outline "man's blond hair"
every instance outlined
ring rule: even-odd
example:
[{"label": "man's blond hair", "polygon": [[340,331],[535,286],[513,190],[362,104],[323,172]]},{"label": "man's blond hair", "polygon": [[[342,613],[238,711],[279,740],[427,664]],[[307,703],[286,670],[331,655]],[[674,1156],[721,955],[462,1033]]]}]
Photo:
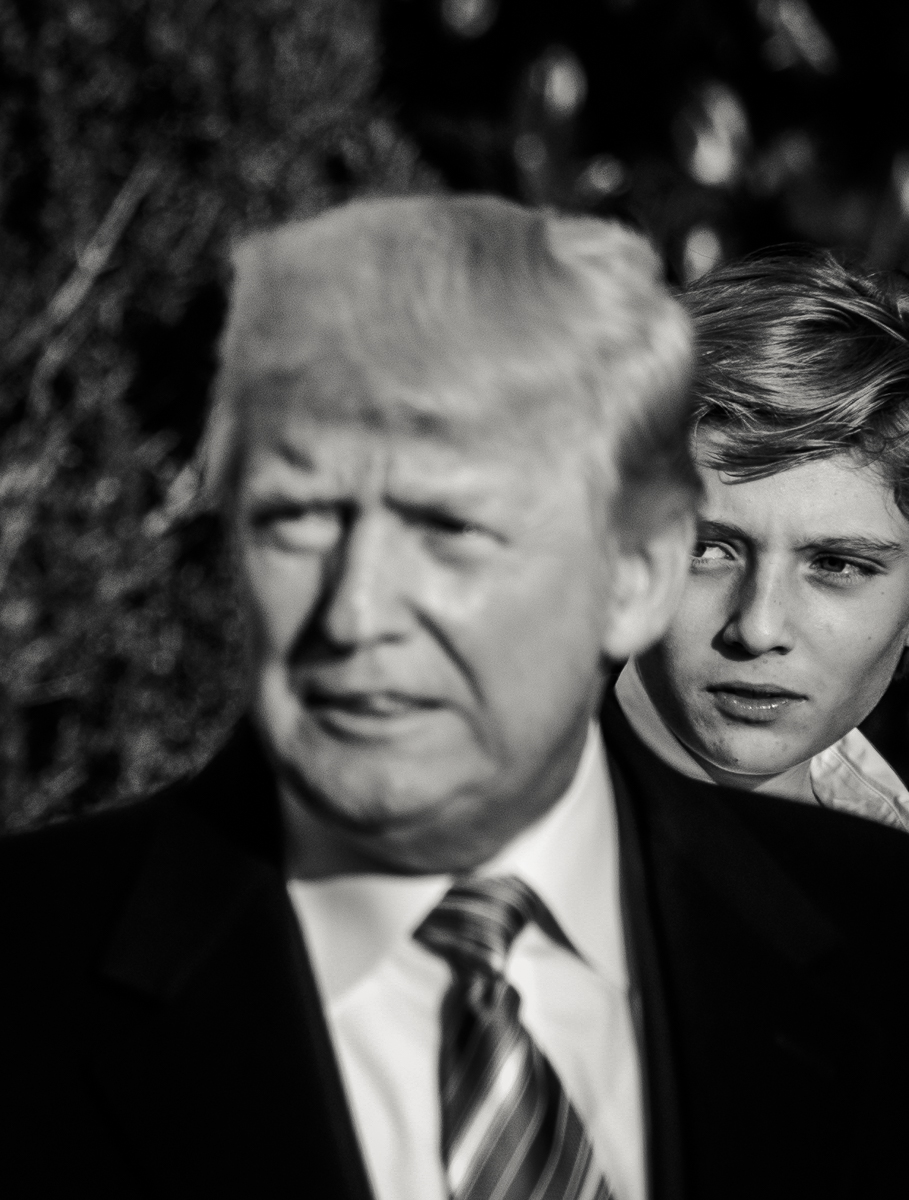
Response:
[{"label": "man's blond hair", "polygon": [[488,196],[429,196],[358,201],[245,239],[233,251],[234,283],[213,404],[199,457],[205,495],[214,505],[230,493],[256,406],[272,387],[287,387],[322,407],[394,403],[407,409],[414,423],[463,412],[491,398],[510,405],[519,424],[523,408],[542,401],[552,406],[560,428],[576,428],[611,481],[689,490],[695,485],[683,434],[689,411],[685,400],[692,366],[692,340],[688,319],[663,283],[659,259],[644,238],[614,222],[549,213]]}]

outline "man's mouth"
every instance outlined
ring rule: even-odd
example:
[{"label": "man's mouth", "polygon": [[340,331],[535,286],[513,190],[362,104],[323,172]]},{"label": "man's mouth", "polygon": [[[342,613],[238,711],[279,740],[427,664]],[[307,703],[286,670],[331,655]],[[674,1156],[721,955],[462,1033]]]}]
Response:
[{"label": "man's mouth", "polygon": [[729,681],[708,687],[707,691],[714,696],[717,706],[725,715],[751,723],[770,723],[782,715],[793,706],[808,699],[806,695],[772,684],[754,684],[735,681]]},{"label": "man's mouth", "polygon": [[441,707],[436,700],[393,690],[379,689],[357,690],[337,690],[311,686],[304,691],[304,704],[318,723],[337,735],[357,737],[373,734],[389,734],[393,728]]}]

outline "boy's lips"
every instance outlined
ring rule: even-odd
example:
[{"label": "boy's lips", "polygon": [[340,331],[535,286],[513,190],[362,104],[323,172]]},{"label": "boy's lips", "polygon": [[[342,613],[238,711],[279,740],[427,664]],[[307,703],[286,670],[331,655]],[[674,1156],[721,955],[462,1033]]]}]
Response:
[{"label": "boy's lips", "polygon": [[737,681],[725,681],[707,688],[708,692],[714,696],[717,707],[727,716],[751,723],[770,723],[794,705],[809,699],[806,695],[775,684],[756,684]]}]

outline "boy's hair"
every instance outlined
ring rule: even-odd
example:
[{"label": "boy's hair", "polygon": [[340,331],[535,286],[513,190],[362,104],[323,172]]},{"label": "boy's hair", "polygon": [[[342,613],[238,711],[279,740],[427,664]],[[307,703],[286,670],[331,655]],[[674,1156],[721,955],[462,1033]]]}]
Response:
[{"label": "boy's hair", "polygon": [[694,386],[695,406],[694,426],[698,462],[744,478],[759,477],[845,452],[878,470],[901,512],[909,518],[909,289],[906,277],[871,274],[842,264],[827,250],[769,250],[712,271],[691,285],[683,298],[695,324],[698,355]]}]

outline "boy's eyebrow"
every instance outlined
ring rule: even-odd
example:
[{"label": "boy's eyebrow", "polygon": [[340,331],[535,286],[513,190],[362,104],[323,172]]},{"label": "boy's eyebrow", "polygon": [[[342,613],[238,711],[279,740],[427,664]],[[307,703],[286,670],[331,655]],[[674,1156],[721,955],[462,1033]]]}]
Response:
[{"label": "boy's eyebrow", "polygon": [[892,542],[860,535],[842,535],[840,536],[822,536],[809,539],[799,548],[833,554],[864,554],[886,558],[894,558],[906,553],[906,547],[897,542]]},{"label": "boy's eyebrow", "polygon": [[748,532],[734,523],[699,518],[697,522],[697,534],[722,537],[749,542],[755,540]]},{"label": "boy's eyebrow", "polygon": [[[907,553],[907,547],[900,543],[857,534],[853,535],[810,535],[796,548],[801,551],[808,550],[820,553],[869,555],[889,559],[896,558]],[[697,531],[699,537],[721,537],[753,543],[755,538],[741,527],[730,522],[703,519],[698,522]]]}]

